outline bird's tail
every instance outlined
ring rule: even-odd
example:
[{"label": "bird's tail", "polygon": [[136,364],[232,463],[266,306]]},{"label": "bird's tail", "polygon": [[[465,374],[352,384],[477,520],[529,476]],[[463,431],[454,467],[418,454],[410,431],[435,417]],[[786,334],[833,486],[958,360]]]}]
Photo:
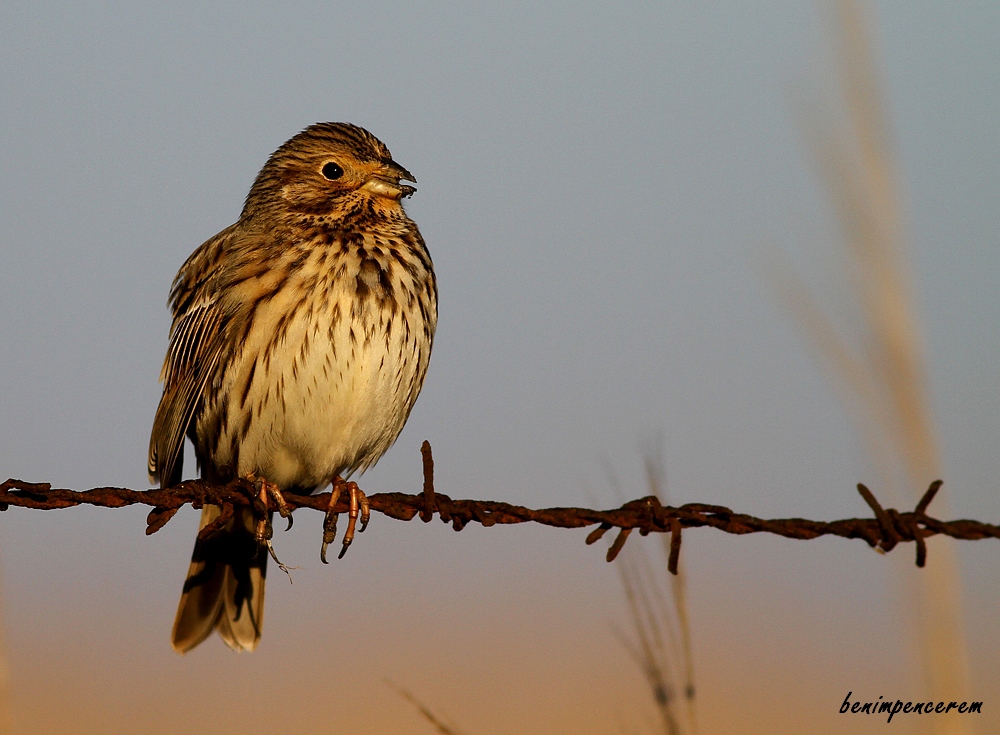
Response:
[{"label": "bird's tail", "polygon": [[[254,536],[255,520],[250,508],[236,508],[232,518],[224,526],[207,538],[197,540],[172,631],[172,646],[178,653],[186,653],[201,643],[215,630],[229,647],[238,651],[252,651],[257,647],[262,632],[267,554],[266,547],[257,543]],[[220,508],[213,505],[204,505],[200,528],[204,527],[220,516]]]}]

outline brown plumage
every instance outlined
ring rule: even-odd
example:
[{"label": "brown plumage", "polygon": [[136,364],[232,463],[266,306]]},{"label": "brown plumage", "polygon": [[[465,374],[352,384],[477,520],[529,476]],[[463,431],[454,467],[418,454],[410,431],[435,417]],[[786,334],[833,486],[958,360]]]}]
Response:
[{"label": "brown plumage", "polygon": [[[420,391],[428,365],[437,317],[437,294],[431,260],[417,227],[404,212],[400,200],[416,191],[399,180],[416,180],[393,160],[386,146],[364,129],[340,122],[311,125],[274,152],[255,180],[238,221],[199,247],[177,272],[170,297],[173,320],[162,376],[163,392],[150,439],[149,474],[164,487],[181,481],[183,437],[191,437],[202,477],[221,482],[252,473],[286,490],[308,493],[373,465],[396,440]],[[238,513],[220,532],[196,545],[173,631],[173,647],[182,653],[196,646],[215,629],[232,649],[253,650],[261,635],[267,551],[255,540],[253,516]],[[218,508],[205,507],[202,527],[218,516]]]}]

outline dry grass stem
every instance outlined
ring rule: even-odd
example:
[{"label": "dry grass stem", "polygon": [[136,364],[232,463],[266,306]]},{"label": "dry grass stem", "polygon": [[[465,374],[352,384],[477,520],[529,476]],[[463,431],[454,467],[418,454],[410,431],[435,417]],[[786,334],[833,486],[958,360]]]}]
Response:
[{"label": "dry grass stem", "polygon": [[[856,0],[837,0],[832,4],[834,22],[831,26],[842,105],[839,127],[814,107],[804,107],[804,130],[843,230],[849,291],[860,322],[854,348],[823,312],[805,286],[789,267],[783,266],[777,271],[777,286],[818,353],[822,366],[847,393],[851,411],[884,487],[889,488],[895,502],[912,502],[916,492],[940,474],[939,454],[933,428],[920,333],[904,237],[902,197],[869,28],[870,8]],[[952,543],[936,543],[934,563],[915,581],[921,659],[929,697],[952,700],[964,698],[968,679],[957,561]],[[961,720],[940,718],[931,724],[939,734],[967,732]]]},{"label": "dry grass stem", "polygon": [[415,706],[420,713],[435,729],[435,731],[443,735],[464,735],[453,724],[449,724],[436,715],[424,704],[411,693],[386,678],[385,683],[394,690],[401,696]]}]

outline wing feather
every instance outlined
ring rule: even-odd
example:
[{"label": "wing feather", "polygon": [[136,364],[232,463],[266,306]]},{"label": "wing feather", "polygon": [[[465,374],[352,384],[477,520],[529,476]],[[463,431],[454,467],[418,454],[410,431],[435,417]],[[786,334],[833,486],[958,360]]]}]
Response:
[{"label": "wing feather", "polygon": [[174,316],[170,332],[169,344],[161,374],[163,393],[155,417],[149,445],[148,469],[151,480],[166,488],[180,481],[183,462],[182,452],[184,438],[202,400],[207,386],[219,367],[225,348],[224,328],[225,314],[219,298],[217,285],[222,268],[221,261],[234,236],[235,225],[224,230],[197,249],[180,269],[172,287],[170,301]]}]

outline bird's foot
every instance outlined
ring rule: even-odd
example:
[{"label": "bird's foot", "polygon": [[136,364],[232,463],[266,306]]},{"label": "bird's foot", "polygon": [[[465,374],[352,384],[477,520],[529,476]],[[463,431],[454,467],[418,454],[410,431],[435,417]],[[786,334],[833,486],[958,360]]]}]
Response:
[{"label": "bird's foot", "polygon": [[342,542],[342,548],[338,558],[343,558],[354,538],[357,522],[360,514],[361,526],[358,532],[364,532],[370,519],[370,507],[368,499],[355,482],[347,482],[347,488],[350,494],[349,523]]},{"label": "bird's foot", "polygon": [[273,500],[281,517],[287,520],[286,532],[292,528],[294,520],[292,513],[278,485],[270,482],[263,478],[254,478],[251,472],[249,477],[256,487],[259,482],[262,491],[265,491],[267,496]]},{"label": "bird's foot", "polygon": [[[285,531],[291,530],[294,520],[291,510],[278,486],[262,477],[257,477],[253,472],[245,474],[245,478],[250,481],[258,492],[258,500],[265,507],[256,509],[259,511],[266,511],[268,508],[267,503],[269,497],[272,500],[277,508],[280,516],[288,521]],[[263,541],[259,536],[257,541]]]},{"label": "bird's foot", "polygon": [[268,498],[272,499],[277,507],[280,515],[288,520],[288,525],[285,530],[289,530],[292,526],[293,521],[291,512],[278,486],[261,477],[257,477],[254,473],[249,473],[244,477],[253,484],[257,492],[254,502],[255,515],[260,519],[256,521],[255,534],[255,539],[258,544],[266,546],[271,557],[280,569],[291,579],[290,568],[279,560],[272,544],[273,528],[271,521],[271,514],[268,507]]},{"label": "bird's foot", "polygon": [[330,500],[328,506],[323,525],[323,538],[321,550],[321,560],[324,564],[328,563],[326,556],[327,546],[335,540],[337,528],[338,515],[334,510],[339,500],[341,494],[346,484],[342,477],[336,476],[332,484]]},{"label": "bird's foot", "polygon": [[[368,499],[355,482],[346,482],[338,476],[334,480],[329,504],[324,522],[324,532],[321,550],[321,561],[327,564],[326,553],[327,548],[335,539],[337,526],[338,514],[334,510],[342,493],[346,489],[349,494],[350,498],[348,527],[342,541],[342,548],[337,558],[343,558],[354,538],[356,530],[363,532],[367,527],[370,517],[370,507]],[[361,525],[360,529],[355,529],[360,515]]]}]

